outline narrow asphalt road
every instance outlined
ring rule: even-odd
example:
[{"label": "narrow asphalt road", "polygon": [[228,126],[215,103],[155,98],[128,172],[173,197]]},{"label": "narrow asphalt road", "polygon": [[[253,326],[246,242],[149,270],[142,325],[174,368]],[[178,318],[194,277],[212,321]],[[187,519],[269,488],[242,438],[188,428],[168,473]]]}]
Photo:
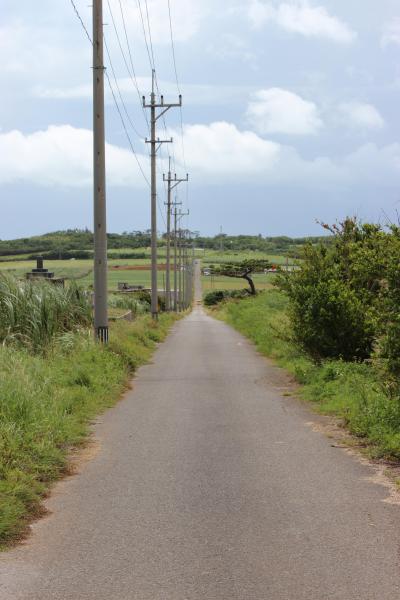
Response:
[{"label": "narrow asphalt road", "polygon": [[100,447],[79,473],[58,484],[48,504],[51,514],[34,525],[33,534],[25,544],[0,556],[0,600],[397,600],[400,596],[399,546],[400,507],[384,502],[388,495],[387,489],[368,480],[375,472],[333,445],[328,438],[307,426],[311,414],[295,400],[284,396],[285,376],[256,352],[250,344],[230,327],[209,317],[199,307],[175,326],[167,341],[158,349],[153,363],[140,369],[133,388],[117,406],[102,417],[94,432]]}]

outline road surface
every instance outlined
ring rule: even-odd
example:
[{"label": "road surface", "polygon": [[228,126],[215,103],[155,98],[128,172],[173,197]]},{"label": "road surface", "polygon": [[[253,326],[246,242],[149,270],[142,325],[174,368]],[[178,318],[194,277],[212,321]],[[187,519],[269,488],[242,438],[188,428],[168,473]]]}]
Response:
[{"label": "road surface", "polygon": [[277,368],[256,353],[251,344],[225,324],[212,319],[199,308],[175,326],[166,343],[159,347],[152,364],[141,368],[124,400],[102,417],[94,431],[100,448],[76,475],[57,485],[48,504],[51,514],[37,523],[28,542],[0,557],[0,600],[390,600],[400,599],[399,545],[400,507],[384,502],[389,490],[368,480],[375,472],[333,445],[331,440],[309,428],[310,413],[295,400],[284,396],[285,377]]}]

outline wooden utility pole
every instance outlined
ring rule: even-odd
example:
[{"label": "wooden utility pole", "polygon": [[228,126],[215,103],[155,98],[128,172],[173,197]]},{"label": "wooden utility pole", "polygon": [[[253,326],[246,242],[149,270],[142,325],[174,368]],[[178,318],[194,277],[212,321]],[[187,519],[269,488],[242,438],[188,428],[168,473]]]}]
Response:
[{"label": "wooden utility pole", "polygon": [[[179,103],[171,104],[165,104],[163,96],[161,95],[159,104],[156,100],[155,87],[155,72],[153,69],[152,74],[152,88],[150,104],[146,104],[146,100],[143,95],[143,108],[150,108],[151,114],[151,140],[146,139],[146,143],[151,143],[151,268],[151,312],[154,319],[158,319],[158,290],[157,281],[158,277],[157,256],[157,199],[156,162],[157,152],[163,143],[170,143],[174,140],[161,140],[156,137],[156,124],[159,118],[163,116],[170,108],[182,106],[182,98],[179,94]],[[157,115],[156,108],[162,109]]]},{"label": "wooden utility pole", "polygon": [[171,311],[171,294],[170,271],[170,265],[171,261],[170,259],[171,225],[171,205],[172,207],[171,194],[173,189],[178,186],[181,182],[188,181],[188,173],[185,179],[178,179],[175,173],[173,178],[171,172],[171,158],[169,158],[169,167],[168,176],[163,175],[163,180],[168,182],[167,209],[167,237],[166,266],[166,310]]},{"label": "wooden utility pole", "polygon": [[102,0],[93,0],[93,133],[94,145],[93,149],[94,163],[94,326],[96,339],[103,343],[108,343],[108,317],[107,294],[107,239],[106,216],[106,192],[105,169],[105,129],[104,106],[104,77],[103,48],[103,19]]}]

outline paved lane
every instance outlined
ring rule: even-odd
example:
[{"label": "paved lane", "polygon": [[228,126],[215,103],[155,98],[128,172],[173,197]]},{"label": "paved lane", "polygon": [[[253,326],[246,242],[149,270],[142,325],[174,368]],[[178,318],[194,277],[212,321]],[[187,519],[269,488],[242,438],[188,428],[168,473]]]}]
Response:
[{"label": "paved lane", "polygon": [[105,415],[95,429],[101,447],[94,458],[84,466],[81,473],[59,484],[49,504],[52,514],[34,526],[34,533],[25,545],[0,557],[0,600],[393,600],[400,597],[399,546],[399,507],[384,503],[388,491],[366,480],[373,472],[306,425],[311,415],[295,401],[282,395],[283,378],[279,371],[258,355],[250,344],[228,326],[209,317],[198,306],[191,315],[177,324],[166,343],[160,346],[152,364],[140,369],[133,388],[121,403]]}]

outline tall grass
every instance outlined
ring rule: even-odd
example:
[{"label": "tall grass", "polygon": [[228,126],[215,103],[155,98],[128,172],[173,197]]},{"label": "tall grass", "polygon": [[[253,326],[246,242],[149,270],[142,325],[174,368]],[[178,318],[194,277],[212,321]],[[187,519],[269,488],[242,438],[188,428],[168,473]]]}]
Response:
[{"label": "tall grass", "polygon": [[13,343],[37,351],[43,349],[58,335],[84,327],[88,327],[91,322],[91,308],[89,299],[81,289],[73,283],[64,288],[45,281],[22,281],[10,275],[0,274],[0,343]]},{"label": "tall grass", "polygon": [[109,346],[97,345],[89,333],[74,334],[68,333],[56,338],[56,342],[51,344],[46,353],[33,353],[24,348],[12,346],[0,346],[0,547],[19,538],[26,531],[29,521],[40,512],[40,502],[54,480],[64,473],[68,466],[68,453],[71,448],[84,442],[91,419],[100,412],[117,401],[131,373],[142,364],[149,360],[158,343],[165,338],[170,326],[178,317],[169,313],[160,315],[159,321],[154,322],[149,315],[140,316],[133,323],[119,322],[112,325]]},{"label": "tall grass", "polygon": [[124,295],[110,294],[109,296],[108,303],[109,307],[119,309],[131,310],[134,316],[141,315],[150,311],[150,305],[146,302],[141,300],[133,295],[128,294]]}]

